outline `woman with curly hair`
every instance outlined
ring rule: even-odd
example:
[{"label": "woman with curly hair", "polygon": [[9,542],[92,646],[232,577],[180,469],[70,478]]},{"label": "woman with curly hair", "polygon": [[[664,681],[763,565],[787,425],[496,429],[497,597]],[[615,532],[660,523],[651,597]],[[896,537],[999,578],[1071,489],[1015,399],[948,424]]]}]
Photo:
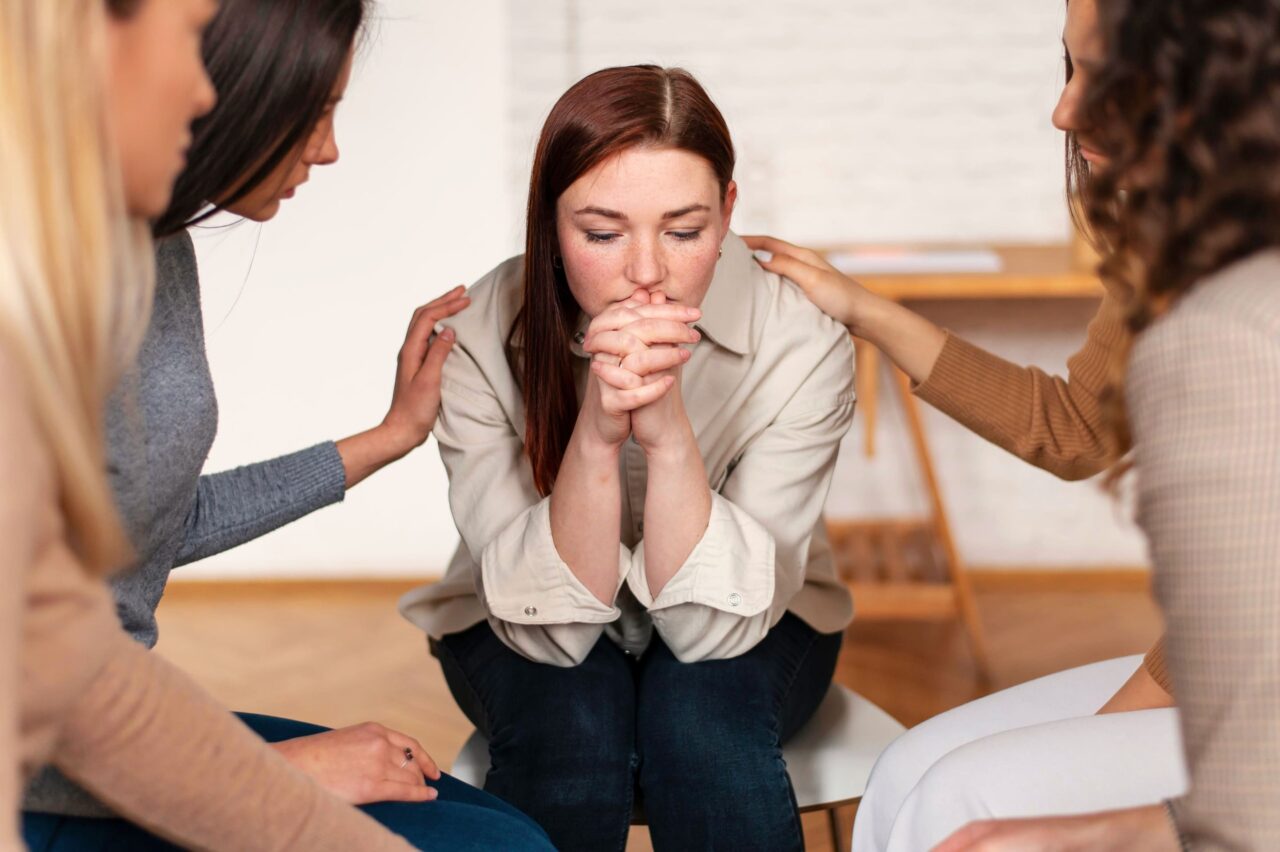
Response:
[{"label": "woman with curly hair", "polygon": [[962,824],[980,817],[941,843],[942,850],[1047,849],[1280,849],[1280,740],[1275,727],[1280,714],[1280,573],[1280,240],[1280,2],[1276,0],[1120,0],[1100,6],[1104,57],[1087,98],[1110,161],[1097,172],[1089,214],[1109,252],[1101,273],[1126,293],[1126,322],[1135,343],[1117,362],[1112,387],[1112,427],[1119,450],[1133,449],[1140,523],[1150,542],[1157,597],[1166,618],[1168,666],[1179,695],[1181,732],[1189,784],[1183,795],[1172,778],[1149,773],[1146,787],[1118,785],[1104,754],[1094,766],[1079,758],[1089,742],[1077,720],[1025,727],[975,741],[946,756],[925,774],[898,817],[893,848],[927,848]]}]

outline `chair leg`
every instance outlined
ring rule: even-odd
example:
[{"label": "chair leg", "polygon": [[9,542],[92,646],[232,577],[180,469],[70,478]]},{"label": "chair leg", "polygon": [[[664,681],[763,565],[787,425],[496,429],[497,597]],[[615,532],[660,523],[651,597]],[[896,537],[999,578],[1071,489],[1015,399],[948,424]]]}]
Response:
[{"label": "chair leg", "polygon": [[840,826],[838,815],[838,808],[833,807],[826,810],[828,818],[832,847],[833,852],[842,852],[843,848],[842,832]]}]

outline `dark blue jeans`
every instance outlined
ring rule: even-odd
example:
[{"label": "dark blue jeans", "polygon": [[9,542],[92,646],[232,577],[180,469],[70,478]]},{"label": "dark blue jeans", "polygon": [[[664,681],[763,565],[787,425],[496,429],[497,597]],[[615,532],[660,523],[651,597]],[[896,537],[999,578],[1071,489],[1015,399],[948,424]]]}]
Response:
[{"label": "dark blue jeans", "polygon": [[[536,852],[555,852],[543,832],[533,821],[503,801],[443,774],[439,782],[430,782],[439,790],[439,798],[429,803],[386,802],[363,806],[361,810],[420,849],[446,849],[464,852],[489,852],[496,849]],[[23,837],[31,852],[177,852],[180,848],[123,819],[90,819],[24,812],[23,817]],[[292,720],[254,714],[236,714],[268,743],[324,732],[326,728]]]},{"label": "dark blue jeans", "polygon": [[568,669],[532,662],[503,645],[486,622],[431,643],[452,692],[464,713],[489,740],[491,765],[484,787],[536,819],[562,852],[623,850],[634,804],[641,801],[656,851],[686,852],[713,850],[784,852],[803,850],[801,824],[781,747],[812,715],[830,687],[842,636],[819,633],[788,613],[758,646],[736,658],[687,664],[679,662],[658,636],[638,661],[602,637],[582,664]]}]

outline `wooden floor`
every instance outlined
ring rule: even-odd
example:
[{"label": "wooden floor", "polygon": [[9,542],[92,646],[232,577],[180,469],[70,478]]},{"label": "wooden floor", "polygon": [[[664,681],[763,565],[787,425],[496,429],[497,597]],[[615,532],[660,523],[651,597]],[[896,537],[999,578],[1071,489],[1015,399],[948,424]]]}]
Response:
[{"label": "wooden floor", "polygon": [[[427,653],[423,634],[395,614],[395,599],[407,586],[400,584],[246,584],[174,583],[159,610],[161,637],[158,650],[194,676],[230,708],[293,717],[335,727],[373,719],[417,737],[445,768],[472,729],[451,699],[436,663]],[[1002,583],[979,589],[978,601],[990,639],[995,690],[1074,665],[1145,650],[1160,631],[1159,615],[1144,590],[1120,587],[1064,591],[1042,582],[1021,589]],[[962,632],[951,623],[855,623],[847,635],[836,679],[880,705],[908,726],[987,692],[976,678]],[[825,816],[813,814],[805,816],[806,839],[810,850],[830,850]],[[647,834],[641,828],[632,832],[629,850],[649,850]],[[841,813],[842,831],[848,834],[853,814]]]}]

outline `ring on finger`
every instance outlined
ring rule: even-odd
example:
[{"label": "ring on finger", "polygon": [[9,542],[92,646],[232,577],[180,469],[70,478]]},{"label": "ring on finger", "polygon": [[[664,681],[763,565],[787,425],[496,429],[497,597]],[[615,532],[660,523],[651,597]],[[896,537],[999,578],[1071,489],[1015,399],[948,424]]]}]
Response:
[{"label": "ring on finger", "polygon": [[593,359],[612,366],[620,366],[623,359],[619,356],[609,353],[600,352],[594,355]]},{"label": "ring on finger", "polygon": [[403,749],[404,759],[399,768],[403,769],[413,762],[414,756],[412,749],[407,747]]}]

